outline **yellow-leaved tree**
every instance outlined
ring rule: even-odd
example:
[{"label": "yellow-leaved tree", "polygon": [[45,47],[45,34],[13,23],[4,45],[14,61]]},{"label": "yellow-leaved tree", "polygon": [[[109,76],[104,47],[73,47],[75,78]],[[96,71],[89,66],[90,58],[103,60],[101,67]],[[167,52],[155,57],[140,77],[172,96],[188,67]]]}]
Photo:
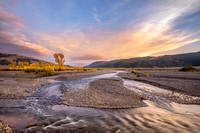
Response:
[{"label": "yellow-leaved tree", "polygon": [[15,62],[11,60],[9,60],[9,64],[10,62],[9,67],[12,68],[16,68],[17,65],[16,62]]},{"label": "yellow-leaved tree", "polygon": [[61,71],[64,66],[65,58],[64,60],[65,56],[61,53],[56,53],[53,55],[55,59],[56,64],[57,62],[58,64],[59,71],[60,69]]}]

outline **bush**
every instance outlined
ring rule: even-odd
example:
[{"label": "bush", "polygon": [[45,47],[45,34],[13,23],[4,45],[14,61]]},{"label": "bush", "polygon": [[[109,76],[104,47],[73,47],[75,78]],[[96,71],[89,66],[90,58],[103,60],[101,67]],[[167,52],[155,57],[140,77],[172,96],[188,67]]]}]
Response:
[{"label": "bush", "polygon": [[35,68],[31,67],[28,67],[24,68],[24,71],[30,73],[31,72],[35,72]]},{"label": "bush", "polygon": [[60,67],[61,66],[57,66],[53,69],[56,71],[65,71],[65,67],[64,66]]},{"label": "bush", "polygon": [[10,71],[10,69],[8,68],[0,68],[0,71]]},{"label": "bush", "polygon": [[54,75],[54,67],[52,67],[48,66],[44,68],[44,73],[45,71],[46,76],[50,76]]},{"label": "bush", "polygon": [[137,74],[139,74],[139,72],[134,70],[132,70],[132,73]]},{"label": "bush", "polygon": [[147,73],[144,74],[146,75],[144,76],[149,77],[149,74]]},{"label": "bush", "polygon": [[188,67],[184,67],[179,70],[180,71],[190,71],[194,72],[197,71],[197,68],[196,68],[192,66],[186,66]]}]

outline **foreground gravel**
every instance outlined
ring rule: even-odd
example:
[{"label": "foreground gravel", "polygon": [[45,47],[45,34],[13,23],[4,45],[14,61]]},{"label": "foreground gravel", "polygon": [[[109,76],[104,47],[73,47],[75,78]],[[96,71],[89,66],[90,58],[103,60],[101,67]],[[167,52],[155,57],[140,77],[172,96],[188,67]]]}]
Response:
[{"label": "foreground gravel", "polygon": [[27,73],[20,71],[0,71],[0,99],[18,99],[22,98],[26,96],[32,92],[35,91],[41,87],[56,81],[64,81],[78,79],[95,76],[98,75],[115,72],[114,70],[100,70],[102,71],[84,72],[61,72],[60,74],[53,76],[46,77],[42,77],[39,75],[32,73]]},{"label": "foreground gravel", "polygon": [[69,92],[65,93],[65,98],[64,104],[71,106],[89,107],[98,108],[124,108],[141,107],[146,106],[146,104],[142,102],[143,98],[136,94],[132,91],[129,90],[123,86],[123,82],[121,79],[111,78],[107,78],[105,79],[101,79],[91,82],[88,89],[82,90],[78,90],[73,92]]}]

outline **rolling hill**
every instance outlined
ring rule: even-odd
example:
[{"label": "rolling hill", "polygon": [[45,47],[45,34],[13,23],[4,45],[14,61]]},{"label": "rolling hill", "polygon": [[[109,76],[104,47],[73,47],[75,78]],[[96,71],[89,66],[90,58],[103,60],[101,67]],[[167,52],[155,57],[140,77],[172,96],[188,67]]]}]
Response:
[{"label": "rolling hill", "polygon": [[112,68],[123,67],[127,68],[134,67],[151,67],[155,66],[160,67],[179,67],[192,65],[193,66],[200,66],[200,52],[196,52],[194,53],[190,53],[171,55],[166,55],[158,57],[151,56],[134,58],[127,59],[123,59],[108,61],[102,61],[94,62],[87,66],[84,67],[99,68],[108,67]]},{"label": "rolling hill", "polygon": [[18,62],[22,61],[26,61],[30,63],[28,64],[35,63],[39,62],[39,59],[31,58],[33,57],[28,57],[20,55],[14,54],[0,53],[0,65],[8,65],[9,64],[9,60],[12,60]]}]

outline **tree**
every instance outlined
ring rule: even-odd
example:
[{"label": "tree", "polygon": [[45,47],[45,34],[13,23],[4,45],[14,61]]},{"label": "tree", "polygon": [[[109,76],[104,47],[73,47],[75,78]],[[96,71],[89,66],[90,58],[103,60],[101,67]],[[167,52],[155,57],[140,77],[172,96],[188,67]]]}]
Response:
[{"label": "tree", "polygon": [[54,68],[55,66],[55,64],[53,63],[49,63],[49,67],[50,66]]},{"label": "tree", "polygon": [[18,62],[18,66],[21,68],[28,67],[29,66],[29,62],[24,61],[22,62]]},{"label": "tree", "polygon": [[47,63],[43,61],[39,60],[39,66],[40,68],[44,68],[44,67],[48,66],[48,63]]},{"label": "tree", "polygon": [[14,62],[11,60],[9,60],[9,64],[10,62],[9,66],[12,68],[16,68],[16,62]]},{"label": "tree", "polygon": [[18,62],[18,66],[21,68],[23,68],[24,64],[23,66],[23,62]]},{"label": "tree", "polygon": [[23,67],[25,67],[29,66],[29,62],[23,61]]},{"label": "tree", "polygon": [[57,62],[59,67],[61,69],[64,65],[65,59],[64,58],[65,56],[61,53],[56,53],[53,55],[55,59],[56,64]]}]

